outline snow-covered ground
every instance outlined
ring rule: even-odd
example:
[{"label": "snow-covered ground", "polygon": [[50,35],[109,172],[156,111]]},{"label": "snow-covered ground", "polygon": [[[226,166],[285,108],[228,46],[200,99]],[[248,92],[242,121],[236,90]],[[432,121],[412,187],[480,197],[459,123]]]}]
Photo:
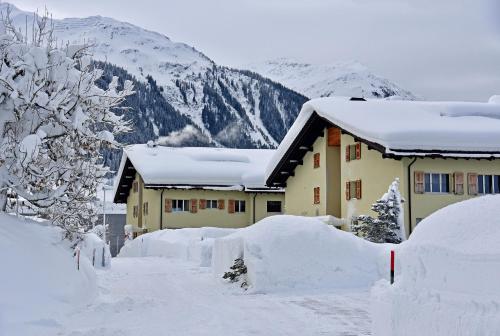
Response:
[{"label": "snow-covered ground", "polygon": [[338,290],[304,293],[298,292],[283,294],[247,294],[239,287],[215,281],[209,268],[202,268],[178,259],[153,257],[141,258],[115,258],[110,271],[98,271],[98,282],[100,294],[94,303],[70,315],[64,320],[59,321],[59,326],[44,328],[45,332],[36,335],[85,336],[119,336],[138,335],[144,336],[163,335],[270,335],[369,335],[370,319],[367,312],[368,306],[368,290]]},{"label": "snow-covered ground", "polygon": [[[80,260],[80,271],[77,270],[76,263],[69,243],[63,239],[61,230],[30,220],[2,214],[0,220],[0,336],[11,336],[42,335],[41,331],[56,328],[67,313],[92,301],[97,291],[95,274],[89,260],[82,254]],[[46,335],[54,335],[50,332]]]}]

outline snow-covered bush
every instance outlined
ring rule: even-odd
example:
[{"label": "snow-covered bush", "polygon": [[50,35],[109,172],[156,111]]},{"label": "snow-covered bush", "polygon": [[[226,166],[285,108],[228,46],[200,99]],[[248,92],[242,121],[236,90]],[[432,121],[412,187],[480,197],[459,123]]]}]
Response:
[{"label": "snow-covered bush", "polygon": [[500,286],[498,282],[500,278],[500,206],[500,195],[481,197],[451,205],[436,212],[420,222],[408,240],[397,247],[396,259],[401,271],[397,271],[394,285],[389,285],[387,281],[380,281],[372,290],[372,304],[373,334],[387,336],[398,335],[498,335],[500,328]]},{"label": "snow-covered bush", "polygon": [[351,226],[351,231],[360,237],[364,238],[372,242],[379,243],[399,243],[405,238],[404,229],[404,217],[401,196],[399,190],[399,179],[397,178],[390,186],[387,193],[384,194],[381,199],[377,200],[372,206],[372,210],[377,213],[377,218],[367,215],[358,216],[353,222]]},{"label": "snow-covered bush", "polygon": [[242,281],[241,286],[243,288],[247,288],[248,284],[242,277],[243,275],[244,277],[247,272],[247,268],[242,258],[238,258],[234,260],[234,265],[230,267],[230,270],[224,273],[225,274],[221,277],[224,279],[228,279],[230,283],[231,282],[237,282]]},{"label": "snow-covered bush", "polygon": [[0,26],[0,135],[0,210],[5,210],[7,190],[10,189],[27,201],[36,212],[64,229],[70,238],[80,231],[81,227],[96,219],[95,211],[90,202],[95,196],[97,187],[107,170],[100,163],[100,150],[105,146],[117,146],[113,136],[128,129],[127,122],[115,113],[116,109],[133,90],[129,81],[120,89],[116,77],[106,90],[99,89],[94,82],[101,77],[102,72],[92,67],[88,53],[88,45],[68,45],[57,49],[48,16],[34,18],[30,36],[25,36],[15,29],[8,14]]},{"label": "snow-covered bush", "polygon": [[375,244],[325,224],[316,218],[280,215],[266,218],[255,224],[227,236],[215,240],[212,261],[214,276],[220,279],[234,264],[235,259],[242,259],[247,269],[247,282],[252,292],[264,292],[297,289],[351,288],[369,286],[382,277],[379,269],[383,266],[387,245],[383,244]]}]

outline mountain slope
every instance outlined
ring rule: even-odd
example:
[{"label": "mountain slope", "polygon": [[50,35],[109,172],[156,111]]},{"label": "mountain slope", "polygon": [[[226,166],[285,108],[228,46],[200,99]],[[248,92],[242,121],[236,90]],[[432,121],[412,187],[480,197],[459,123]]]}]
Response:
[{"label": "mountain slope", "polygon": [[412,93],[401,88],[388,80],[375,75],[368,70],[365,66],[357,62],[343,63],[328,65],[317,65],[298,62],[284,58],[272,60],[259,63],[255,63],[245,66],[249,69],[281,83],[294,90],[301,93],[310,98],[333,96],[349,96],[369,98],[386,98],[390,96],[397,96],[403,99],[413,100],[417,98]]},{"label": "mountain slope", "polygon": [[[140,82],[150,85],[148,78],[152,78],[171,107],[190,120],[207,140],[209,144],[236,147],[273,147],[277,145],[293,122],[306,98],[279,84],[252,73],[219,66],[202,53],[188,45],[171,41],[168,37],[136,26],[109,18],[96,16],[85,18],[71,18],[60,20],[54,20],[54,33],[60,46],[67,42],[79,44],[86,42],[93,44],[93,56],[95,60],[113,64],[123,68]],[[29,27],[32,15],[14,8],[12,15],[14,21],[23,31],[27,18]],[[168,128],[157,122],[158,118],[153,117],[157,136],[165,136]],[[149,132],[146,126],[135,123],[133,132]],[[2,3],[0,9],[5,9],[8,4]],[[163,113],[172,114],[171,108]]]}]

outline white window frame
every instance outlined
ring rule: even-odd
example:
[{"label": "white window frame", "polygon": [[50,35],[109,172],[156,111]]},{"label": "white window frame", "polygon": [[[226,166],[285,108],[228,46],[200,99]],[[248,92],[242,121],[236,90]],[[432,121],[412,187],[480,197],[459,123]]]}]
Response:
[{"label": "white window frame", "polygon": [[[494,188],[495,182],[495,178],[497,175],[500,181],[500,175],[492,174],[485,174],[477,173],[477,191],[479,195],[499,194],[495,192],[495,186]],[[485,185],[486,176],[491,176],[491,180],[490,189],[491,192],[487,193],[485,191],[486,183]],[[482,178],[482,182],[483,192],[480,192],[480,186],[479,182]]]},{"label": "white window frame", "polygon": [[[246,204],[245,200],[235,200],[234,203],[234,212],[237,213],[245,213],[246,211]],[[243,212],[242,210],[243,207]]]},{"label": "white window frame", "polygon": [[207,198],[206,203],[206,209],[218,209],[218,200],[210,199],[209,201]]},{"label": "white window frame", "polygon": [[189,212],[190,210],[190,200],[174,199],[172,201],[172,212]]},{"label": "white window frame", "polygon": [[[450,194],[451,190],[450,176],[453,174],[441,172],[424,172],[424,193],[431,194]],[[436,191],[433,190],[432,175],[438,175],[439,177],[439,189],[440,190]],[[443,178],[442,180],[443,175],[447,175],[448,179],[448,191],[442,191],[442,186]],[[426,176],[429,176],[430,180],[430,191],[426,191]]]}]

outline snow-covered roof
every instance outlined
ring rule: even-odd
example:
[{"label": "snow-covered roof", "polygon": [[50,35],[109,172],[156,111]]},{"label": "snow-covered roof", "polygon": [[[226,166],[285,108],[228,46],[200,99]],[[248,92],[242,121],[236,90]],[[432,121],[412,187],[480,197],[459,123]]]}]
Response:
[{"label": "snow-covered roof", "polygon": [[199,187],[204,189],[229,190],[257,189],[266,188],[265,181],[265,169],[275,150],[259,149],[239,149],[225,148],[149,146],[145,144],[138,144],[125,147],[118,175],[120,181],[123,176],[127,160],[141,176],[146,186],[158,186],[165,187],[172,186],[183,188]]},{"label": "snow-covered roof", "polygon": [[415,101],[381,100],[352,100],[348,97],[324,98],[314,99],[305,103],[297,119],[281,143],[269,164],[265,176],[269,178],[313,114],[365,141],[380,145],[385,153],[396,156],[406,156],[436,154],[457,157],[500,157],[500,106],[498,96],[493,96],[488,103],[468,102],[437,102]]}]

